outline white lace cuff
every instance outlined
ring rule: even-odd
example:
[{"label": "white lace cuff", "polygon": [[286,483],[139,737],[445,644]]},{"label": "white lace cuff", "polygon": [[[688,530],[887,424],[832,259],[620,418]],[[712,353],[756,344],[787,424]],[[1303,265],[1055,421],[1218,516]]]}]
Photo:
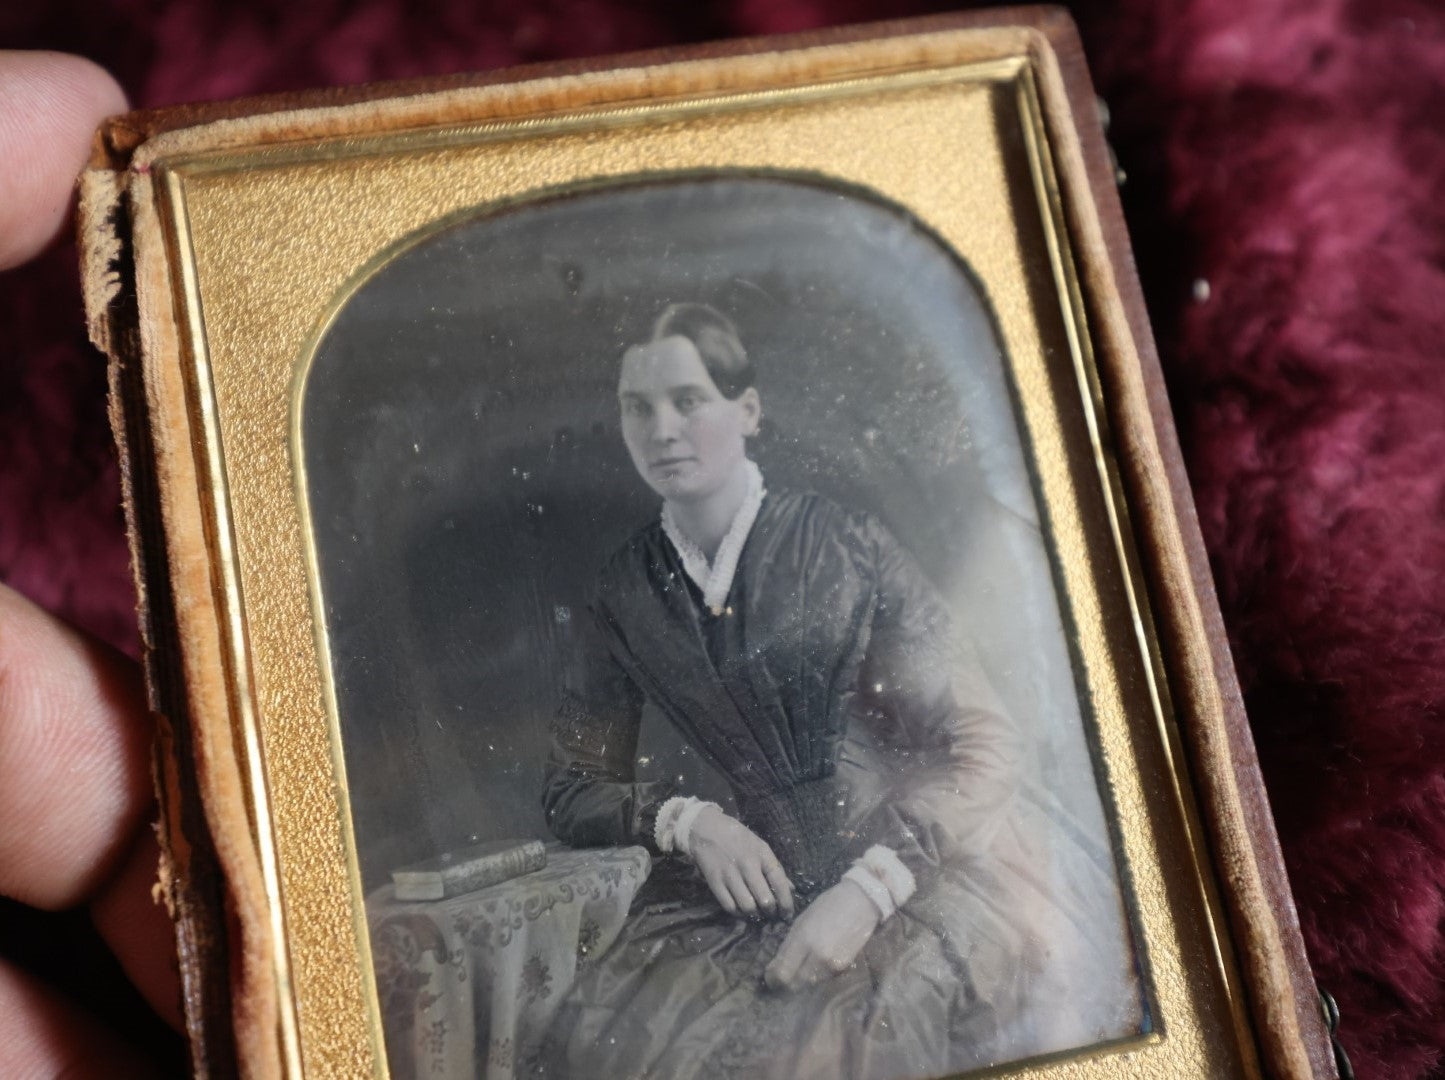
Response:
[{"label": "white lace cuff", "polygon": [[683,854],[690,856],[690,837],[692,826],[703,809],[710,807],[720,809],[715,803],[690,797],[677,818],[674,830],[673,841],[674,848]]},{"label": "white lace cuff", "polygon": [[654,840],[659,850],[665,853],[675,851],[685,855],[690,855],[689,839],[692,826],[700,812],[705,808],[717,804],[689,796],[674,796],[664,802],[658,813],[654,830]]},{"label": "white lace cuff", "polygon": [[850,869],[843,874],[843,879],[850,881],[859,886],[879,912],[881,922],[890,917],[896,909],[889,892],[879,879],[863,866],[855,863]]},{"label": "white lace cuff", "polygon": [[842,876],[859,886],[879,910],[881,919],[886,920],[911,897],[916,889],[916,881],[913,874],[893,850],[881,845],[873,845]]}]

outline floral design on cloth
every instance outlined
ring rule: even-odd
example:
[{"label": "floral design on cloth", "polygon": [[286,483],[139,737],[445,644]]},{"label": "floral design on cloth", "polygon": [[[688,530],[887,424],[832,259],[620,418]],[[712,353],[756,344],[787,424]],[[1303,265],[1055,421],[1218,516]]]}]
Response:
[{"label": "floral design on cloth", "polygon": [[521,989],[525,999],[528,1004],[550,996],[552,989],[552,977],[548,964],[538,955],[534,954],[528,958],[522,970]]},{"label": "floral design on cloth", "polygon": [[554,847],[544,869],[475,892],[438,901],[396,902],[389,885],[373,894],[368,903],[390,1072],[400,1080],[419,1077],[509,1079],[536,1060],[538,1044],[580,966],[604,954],[616,940],[636,892],[650,874],[651,860],[640,847],[576,850]]}]

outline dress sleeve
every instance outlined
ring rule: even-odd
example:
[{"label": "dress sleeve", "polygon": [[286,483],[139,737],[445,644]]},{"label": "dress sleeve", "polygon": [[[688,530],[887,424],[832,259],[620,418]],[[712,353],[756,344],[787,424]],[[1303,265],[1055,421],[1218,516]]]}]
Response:
[{"label": "dress sleeve", "polygon": [[910,554],[879,524],[870,520],[868,527],[878,575],[878,600],[859,687],[879,746],[886,747],[892,781],[882,802],[857,826],[857,854],[879,844],[894,852],[922,886],[942,867],[985,854],[1018,784],[1022,748],[1016,731],[981,686],[962,701],[957,689],[970,681],[959,677],[966,659],[952,637],[947,609]]},{"label": "dress sleeve", "polygon": [[597,604],[582,618],[581,649],[567,680],[553,728],[549,757],[545,767],[542,800],[546,819],[555,836],[573,847],[642,844],[655,855],[658,851],[654,834],[658,809],[677,791],[669,782],[637,782],[633,771],[644,695],[610,652]]}]

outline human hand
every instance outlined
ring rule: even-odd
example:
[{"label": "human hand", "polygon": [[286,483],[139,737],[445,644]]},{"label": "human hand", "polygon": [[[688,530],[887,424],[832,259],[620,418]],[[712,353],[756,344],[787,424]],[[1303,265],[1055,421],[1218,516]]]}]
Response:
[{"label": "human hand", "polygon": [[723,909],[733,915],[791,918],[795,909],[791,883],[769,845],[743,824],[710,804],[700,812],[691,827],[688,852]]},{"label": "human hand", "polygon": [[845,879],[824,892],[797,918],[764,974],[765,983],[774,990],[794,991],[842,972],[852,964],[881,921],[880,911],[858,885]]},{"label": "human hand", "polygon": [[[0,894],[44,910],[87,907],[96,926],[133,982],[162,1017],[179,1027],[179,995],[173,927],[150,895],[160,856],[147,822],[152,805],[148,766],[151,734],[138,667],[114,650],[73,630],[0,584]],[[76,177],[88,156],[92,133],[101,119],[126,108],[124,96],[108,74],[84,59],[52,53],[0,51],[0,157],[8,166],[0,176],[0,270],[16,266],[44,248],[66,220]],[[0,1076],[131,1076],[148,1072],[148,1064],[123,1036],[86,1015],[32,975],[0,957]]]}]

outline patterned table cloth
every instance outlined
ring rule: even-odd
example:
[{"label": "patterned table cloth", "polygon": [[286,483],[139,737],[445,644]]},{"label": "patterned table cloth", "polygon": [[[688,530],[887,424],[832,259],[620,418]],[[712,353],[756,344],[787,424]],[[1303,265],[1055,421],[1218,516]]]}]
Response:
[{"label": "patterned table cloth", "polygon": [[602,954],[617,937],[633,898],[651,870],[648,852],[640,847],[577,850],[549,846],[547,867],[504,883],[441,901],[397,902],[391,884],[374,892],[367,901],[375,970],[390,1070],[397,1080],[428,1078],[506,1080],[525,1070],[579,966]]}]

